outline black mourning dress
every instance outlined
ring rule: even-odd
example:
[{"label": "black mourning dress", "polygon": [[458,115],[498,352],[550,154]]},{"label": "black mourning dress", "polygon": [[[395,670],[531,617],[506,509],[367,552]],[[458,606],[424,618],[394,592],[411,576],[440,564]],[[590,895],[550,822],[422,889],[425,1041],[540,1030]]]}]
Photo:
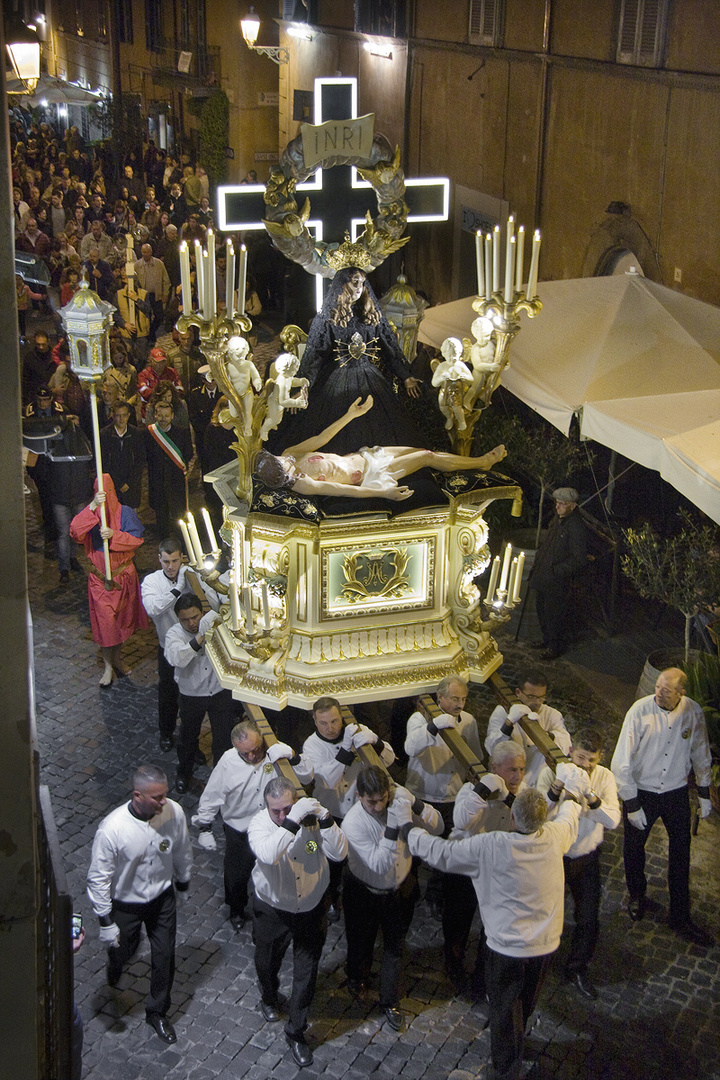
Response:
[{"label": "black mourning dress", "polygon": [[293,414],[286,413],[280,426],[271,436],[266,447],[276,454],[319,433],[330,424],[344,415],[355,400],[372,394],[374,405],[370,411],[350,423],[323,448],[339,454],[355,452],[362,447],[400,445],[435,448],[436,434],[429,430],[433,425],[423,423],[423,415],[427,416],[428,402],[416,403],[407,395],[404,384],[411,372],[395,334],[380,308],[369,284],[364,283],[381,318],[377,325],[367,324],[355,313],[344,328],[329,321],[342,288],[356,270],[350,267],[337,273],[321,310],[313,321],[298,375],[309,380],[309,408]]}]

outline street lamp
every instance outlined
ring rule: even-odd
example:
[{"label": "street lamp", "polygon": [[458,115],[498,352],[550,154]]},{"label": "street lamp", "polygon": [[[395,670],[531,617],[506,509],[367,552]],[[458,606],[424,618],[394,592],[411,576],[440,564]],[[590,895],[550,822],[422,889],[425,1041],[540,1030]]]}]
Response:
[{"label": "street lamp", "polygon": [[16,17],[12,17],[6,25],[6,47],[17,79],[26,85],[30,92],[34,91],[40,75],[40,43],[37,33]]},{"label": "street lamp", "polygon": [[241,21],[241,29],[246,44],[249,49],[269,58],[279,65],[289,63],[289,50],[284,47],[262,47],[255,44],[259,33],[260,25],[260,20],[252,5],[249,12]]}]

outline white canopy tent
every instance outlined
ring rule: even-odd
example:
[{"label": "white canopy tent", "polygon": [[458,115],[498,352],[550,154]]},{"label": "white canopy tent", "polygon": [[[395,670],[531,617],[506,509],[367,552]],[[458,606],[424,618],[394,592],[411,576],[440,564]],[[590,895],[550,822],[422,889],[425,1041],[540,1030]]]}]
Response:
[{"label": "white canopy tent", "polygon": [[[634,274],[540,283],[538,290],[544,309],[535,320],[521,314],[522,330],[511,345],[510,364],[503,374],[504,386],[567,435],[574,413],[580,416],[580,433],[655,471],[720,524],[720,310]],[[420,339],[438,348],[446,336],[469,337],[474,313],[470,297],[428,310],[420,328]]]}]

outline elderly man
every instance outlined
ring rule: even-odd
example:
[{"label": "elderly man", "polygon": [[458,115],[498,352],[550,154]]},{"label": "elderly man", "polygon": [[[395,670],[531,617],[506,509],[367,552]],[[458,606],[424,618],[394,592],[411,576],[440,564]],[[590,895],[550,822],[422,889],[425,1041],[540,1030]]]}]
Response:
[{"label": "elderly man", "polygon": [[[315,780],[314,794],[330,812],[338,824],[342,824],[345,815],[355,802],[357,780],[362,764],[355,751],[363,746],[372,744],[386,766],[390,766],[395,760],[393,749],[366,726],[354,723],[344,726],[338,699],[322,696],[313,706],[312,713],[316,731],[304,743],[303,752],[313,764]],[[327,917],[332,921],[339,917],[342,870],[338,863],[330,866],[330,906]]]},{"label": "elderly man", "polygon": [[98,294],[104,301],[115,303],[115,298],[112,294],[115,286],[115,281],[110,263],[101,257],[97,245],[91,245],[83,265],[88,277],[90,288]]},{"label": "elderly man", "polygon": [[301,783],[309,783],[313,777],[313,768],[306,756],[297,755],[288,744],[277,742],[268,747],[256,723],[252,720],[244,720],[232,729],[232,748],[225,752],[216,766],[201,796],[197,812],[190,821],[199,828],[198,844],[205,849],[215,850],[217,845],[212,832],[212,823],[219,809],[222,817],[225,837],[224,876],[225,903],[229,906],[229,921],[237,934],[244,926],[249,882],[255,859],[248,842],[247,831],[251,818],[264,807],[264,790],[276,773],[273,765],[282,758],[289,761]]},{"label": "elderly man", "polygon": [[150,340],[154,342],[157,329],[160,323],[166,306],[170,296],[171,284],[166,268],[162,260],[153,256],[153,248],[148,242],[141,246],[141,258],[135,264],[135,275],[137,283],[146,293],[153,312],[150,330]]},{"label": "elderly man", "polygon": [[[525,753],[523,747],[510,740],[502,740],[495,745],[489,761],[489,773],[477,784],[465,783],[456,798],[453,816],[453,828],[449,838],[454,840],[496,831],[508,831],[512,829],[511,810],[515,797],[528,786],[525,782]],[[444,876],[444,900],[443,927],[446,974],[456,989],[462,992],[466,989],[465,955],[474,916],[478,906],[474,888],[470,879],[464,875],[448,874]],[[472,979],[472,997],[479,1002],[485,994],[484,971],[484,949],[485,935],[481,925],[475,964]]]},{"label": "elderly man", "polygon": [[211,725],[213,764],[217,765],[222,755],[229,747],[237,709],[230,690],[222,687],[205,650],[205,635],[220,616],[212,610],[203,615],[201,602],[194,595],[181,595],[174,604],[174,611],[179,622],[169,628],[165,637],[165,658],[174,668],[179,691],[180,736],[177,748],[178,764],[175,788],[179,794],[184,794],[190,785],[202,722],[207,713]]},{"label": "elderly man", "polygon": [[93,844],[91,864],[88,874],[88,894],[100,925],[100,940],[108,949],[107,979],[111,986],[117,986],[123,966],[137,951],[143,924],[150,942],[151,954],[150,992],[146,1001],[146,1019],[164,1043],[176,1042],[175,1030],[167,1018],[175,966],[176,908],[175,890],[187,892],[192,864],[192,851],[183,811],[179,805],[167,799],[167,777],[157,766],[146,765],[138,768],[133,777],[132,799],[110,813],[100,824]]},{"label": "elderly man", "polygon": [[[576,840],[563,859],[566,883],[573,897],[575,922],[569,953],[565,963],[565,974],[582,996],[592,1000],[597,997],[597,992],[588,975],[587,969],[595,949],[599,933],[599,913],[601,897],[600,852],[605,828],[616,829],[621,817],[615,780],[611,771],[600,765],[602,754],[602,737],[596,728],[586,725],[577,727],[573,735],[570,756],[572,762],[587,773],[592,793],[584,802]],[[559,802],[563,787],[550,767],[545,766],[537,783],[539,790],[547,795],[552,814]]]},{"label": "elderly man", "polygon": [[114,247],[112,239],[107,235],[103,221],[98,217],[91,221],[89,230],[81,240],[79,255],[84,260],[88,260],[91,248],[97,248],[100,258],[111,265],[114,258]]},{"label": "elderly man", "polygon": [[697,784],[701,817],[709,817],[711,810],[709,795],[711,757],[703,708],[685,695],[686,677],[681,669],[671,667],[659,673],[654,694],[639,698],[626,713],[611,765],[623,803],[625,875],[629,894],[628,912],[633,922],[642,919],[645,912],[647,882],[645,874],[645,845],[655,821],[660,817],[668,834],[668,884],[670,897],[669,926],[685,939],[700,945],[711,945],[710,937],[690,919],[689,875],[690,863],[690,814],[688,775],[693,770]]},{"label": "elderly man", "polygon": [[536,593],[536,607],[542,635],[543,660],[552,660],[563,654],[571,637],[570,591],[576,576],[587,564],[587,532],[578,507],[579,494],[575,488],[562,487],[554,490],[555,515],[550,524],[546,538],[537,553],[529,581]]},{"label": "elderly man", "polygon": [[287,948],[293,944],[293,979],[285,1030],[286,1040],[296,1064],[302,1068],[312,1064],[313,1055],[305,1039],[308,1013],[314,994],[319,962],[326,934],[324,897],[329,883],[328,860],[339,862],[347,856],[347,840],[327,809],[315,798],[299,797],[293,785],[283,777],[276,777],[268,784],[264,791],[265,808],[255,815],[248,828],[248,841],[256,859],[252,874],[255,895],[253,905],[255,964],[261,990],[261,1011],[267,1023],[280,1020],[279,970]]},{"label": "elderly man", "polygon": [[399,835],[398,808],[403,801],[411,811],[413,824],[436,835],[442,832],[443,822],[436,810],[411,796],[407,789],[394,785],[388,773],[378,766],[364,766],[357,775],[357,800],[346,815],[342,828],[348,840],[349,850],[344,890],[348,988],[359,996],[366,989],[372,965],[375,942],[380,928],[383,936],[383,956],[381,966],[379,1004],[391,1028],[401,1030],[404,1020],[400,1007],[400,982],[405,939],[411,924],[419,891],[414,867],[407,845]]},{"label": "elderly man", "polygon": [[486,935],[485,981],[488,995],[492,1059],[497,1080],[519,1080],[525,1027],[533,1009],[552,956],[559,946],[563,923],[564,901],[562,857],[576,840],[580,810],[579,799],[589,788],[586,773],[571,764],[559,765],[558,775],[565,785],[565,797],[555,820],[548,823],[546,798],[533,787],[521,792],[513,803],[511,814],[512,831],[494,831],[459,840],[443,840],[412,827],[406,810],[400,833],[406,835],[410,852],[442,871],[465,874],[472,878]]},{"label": "elderly man", "polygon": [[546,704],[548,681],[545,672],[539,668],[527,668],[521,672],[515,691],[518,701],[508,711],[501,705],[496,706],[489,718],[485,745],[487,753],[492,754],[494,746],[501,740],[511,739],[524,748],[526,761],[525,781],[528,786],[534,786],[545,764],[542,754],[517,723],[525,715],[537,721],[542,729],[548,733],[565,755],[569,753],[571,738],[567,730],[561,713]]}]

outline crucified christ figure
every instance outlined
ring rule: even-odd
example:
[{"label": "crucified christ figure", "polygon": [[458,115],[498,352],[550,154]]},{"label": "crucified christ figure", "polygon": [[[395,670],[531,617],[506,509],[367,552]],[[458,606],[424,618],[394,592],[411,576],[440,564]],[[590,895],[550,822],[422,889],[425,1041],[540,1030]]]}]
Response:
[{"label": "crucified christ figure", "polygon": [[467,457],[404,446],[363,448],[356,452],[343,455],[318,453],[340,430],[373,407],[372,395],[363,402],[360,397],[352,404],[344,416],[315,436],[285,450],[282,455],[276,456],[262,450],[256,459],[255,470],[269,488],[287,487],[298,493],[313,496],[332,495],[359,498],[381,497],[400,502],[413,494],[412,489],[397,482],[426,466],[444,472],[468,470],[488,471],[506,456],[505,445],[500,445],[481,457]]}]

